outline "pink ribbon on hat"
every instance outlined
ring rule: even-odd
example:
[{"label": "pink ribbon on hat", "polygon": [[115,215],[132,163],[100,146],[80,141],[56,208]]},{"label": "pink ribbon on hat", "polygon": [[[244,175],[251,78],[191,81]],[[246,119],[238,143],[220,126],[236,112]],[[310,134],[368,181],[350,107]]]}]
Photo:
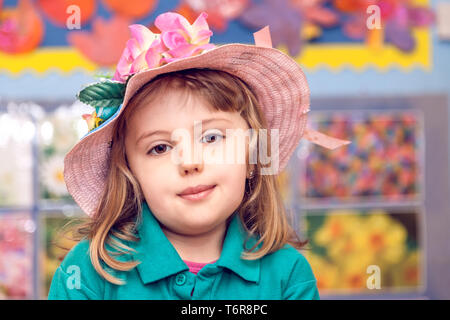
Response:
[{"label": "pink ribbon on hat", "polygon": [[[313,143],[329,149],[334,149],[351,143],[351,141],[339,139],[332,137],[310,128],[306,128],[303,137],[307,140]],[[272,42],[270,33],[269,26],[266,26],[253,34],[255,43],[256,46],[272,48]]]}]

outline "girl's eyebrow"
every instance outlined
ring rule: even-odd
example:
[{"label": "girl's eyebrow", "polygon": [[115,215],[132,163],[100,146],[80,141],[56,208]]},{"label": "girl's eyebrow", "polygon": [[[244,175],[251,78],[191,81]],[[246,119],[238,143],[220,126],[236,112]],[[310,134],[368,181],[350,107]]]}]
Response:
[{"label": "girl's eyebrow", "polygon": [[[161,134],[162,135],[171,133],[170,131],[160,130],[154,130],[156,131],[152,131],[146,132],[139,137],[136,142],[136,145],[140,143],[140,141],[150,137],[153,135]],[[197,126],[201,124],[201,125],[216,121],[224,121],[232,124],[233,122],[228,119],[222,118],[210,118],[212,119],[207,119],[201,120],[201,122],[197,124]]]}]

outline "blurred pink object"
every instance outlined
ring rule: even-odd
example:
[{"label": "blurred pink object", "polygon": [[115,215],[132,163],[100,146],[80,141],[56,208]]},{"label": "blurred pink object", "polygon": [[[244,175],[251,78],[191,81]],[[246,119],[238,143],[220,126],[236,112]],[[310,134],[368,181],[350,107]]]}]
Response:
[{"label": "blurred pink object", "polygon": [[0,217],[0,297],[11,299],[22,299],[31,298],[32,288],[32,237],[30,231],[26,228],[30,220],[28,215],[20,214],[6,214]]},{"label": "blurred pink object", "polygon": [[330,1],[326,0],[291,0],[291,5],[298,10],[304,16],[305,20],[313,24],[318,25],[324,27],[332,27],[338,24],[339,20],[339,17],[337,13],[330,9],[323,6]]},{"label": "blurred pink object", "polygon": [[1,8],[1,2],[0,6],[0,51],[12,54],[25,53],[32,51],[37,48],[43,38],[44,30],[44,26],[40,16],[36,11],[33,3],[29,0],[20,0],[16,8]]},{"label": "blurred pink object", "polygon": [[93,28],[92,32],[82,31],[70,32],[68,35],[68,42],[76,48],[91,61],[101,66],[111,66],[115,64],[119,58],[123,47],[129,37],[128,26],[130,21],[125,18],[119,16],[115,16],[108,21],[98,18],[93,22]]},{"label": "blurred pink object", "polygon": [[183,3],[190,7],[194,12],[207,12],[211,26],[221,32],[225,31],[228,25],[228,21],[232,20],[240,16],[241,14],[249,4],[249,0],[183,0]]}]

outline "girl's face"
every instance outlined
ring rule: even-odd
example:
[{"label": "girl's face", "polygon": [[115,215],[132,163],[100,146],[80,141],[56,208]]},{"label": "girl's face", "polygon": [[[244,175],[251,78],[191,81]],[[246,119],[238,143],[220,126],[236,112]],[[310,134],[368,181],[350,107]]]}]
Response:
[{"label": "girl's face", "polygon": [[[225,150],[227,129],[241,129],[246,132],[249,128],[245,120],[236,112],[211,111],[205,101],[195,95],[170,89],[167,93],[149,103],[141,105],[135,110],[130,119],[125,139],[126,153],[130,169],[138,180],[146,200],[151,210],[163,227],[178,234],[189,235],[200,235],[223,225],[228,217],[238,208],[244,196],[247,167],[245,161],[205,161],[207,153],[211,159],[219,160],[219,149]],[[215,186],[209,194],[200,200],[194,201],[179,196],[187,187],[194,187],[200,185]],[[181,129],[185,134],[176,136],[172,135],[173,131]],[[246,160],[248,153],[248,139],[245,144]],[[191,156],[191,161],[187,158],[188,152]],[[201,130],[197,129],[201,122]]]}]

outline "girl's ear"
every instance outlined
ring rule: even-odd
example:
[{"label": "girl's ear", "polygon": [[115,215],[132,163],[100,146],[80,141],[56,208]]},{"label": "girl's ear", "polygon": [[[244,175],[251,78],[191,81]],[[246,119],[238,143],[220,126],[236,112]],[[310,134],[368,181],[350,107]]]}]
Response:
[{"label": "girl's ear", "polygon": [[256,170],[254,166],[251,166],[247,174],[247,179],[252,179],[255,175],[255,170]]}]

